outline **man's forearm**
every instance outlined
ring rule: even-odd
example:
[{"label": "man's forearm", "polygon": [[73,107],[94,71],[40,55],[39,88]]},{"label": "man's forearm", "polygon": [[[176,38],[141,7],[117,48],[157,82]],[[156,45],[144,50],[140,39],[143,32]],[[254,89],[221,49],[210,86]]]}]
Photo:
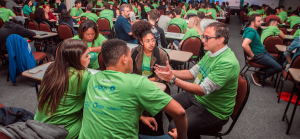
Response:
[{"label": "man's forearm", "polygon": [[174,75],[175,76],[180,79],[185,80],[190,80],[194,79],[194,77],[189,70],[172,70],[172,71]]},{"label": "man's forearm", "polygon": [[188,82],[182,80],[177,78],[175,81],[175,85],[176,85],[184,90],[188,92],[196,95],[201,96],[205,95],[202,88],[201,89],[200,85],[195,84]]},{"label": "man's forearm", "polygon": [[249,45],[250,44],[243,46],[244,50],[244,52],[245,50],[247,54],[251,57],[255,56],[254,55],[254,54],[251,49]]},{"label": "man's forearm", "polygon": [[177,139],[186,139],[187,137],[187,130],[188,126],[187,123],[187,119],[186,114],[181,116],[176,116],[172,117],[175,125],[177,129]]}]

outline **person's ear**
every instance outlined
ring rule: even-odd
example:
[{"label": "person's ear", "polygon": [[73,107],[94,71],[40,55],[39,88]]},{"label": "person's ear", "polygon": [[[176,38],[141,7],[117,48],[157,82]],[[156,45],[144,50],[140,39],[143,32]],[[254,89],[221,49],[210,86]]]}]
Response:
[{"label": "person's ear", "polygon": [[159,19],[158,17],[156,20],[156,23]]},{"label": "person's ear", "polygon": [[218,40],[218,44],[223,44],[225,40],[225,38],[224,37],[220,37]]},{"label": "person's ear", "polygon": [[128,59],[124,53],[121,57],[122,62],[121,60],[122,64],[126,64],[128,61]]}]

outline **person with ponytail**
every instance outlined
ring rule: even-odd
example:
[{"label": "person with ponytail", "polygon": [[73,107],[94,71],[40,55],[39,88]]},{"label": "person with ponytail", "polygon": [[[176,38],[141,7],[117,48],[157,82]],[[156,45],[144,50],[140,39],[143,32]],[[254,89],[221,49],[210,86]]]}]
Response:
[{"label": "person with ponytail", "polygon": [[37,95],[38,97],[38,106],[36,114],[34,120],[50,124],[57,125],[64,125],[69,132],[69,133],[66,139],[73,138],[77,138],[79,134],[81,128],[84,102],[88,82],[91,77],[91,73],[85,70],[90,62],[90,58],[89,54],[90,50],[87,45],[84,41],[68,39],[63,42],[58,50],[56,57],[54,62],[50,64],[46,71],[39,90]]},{"label": "person with ponytail", "polygon": [[180,43],[179,44],[179,48],[181,49],[182,44],[184,41],[185,40],[190,37],[193,36],[199,37],[200,39],[200,37],[203,33],[200,28],[200,19],[199,21],[198,17],[194,16],[195,17],[190,17],[189,19],[188,28],[189,28],[184,35]]}]

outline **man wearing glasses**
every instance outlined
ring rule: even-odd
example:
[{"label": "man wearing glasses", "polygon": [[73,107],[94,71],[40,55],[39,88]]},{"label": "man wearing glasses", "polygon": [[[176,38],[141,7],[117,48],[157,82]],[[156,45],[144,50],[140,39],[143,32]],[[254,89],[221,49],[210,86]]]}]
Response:
[{"label": "man wearing glasses", "polygon": [[[165,68],[161,68],[155,67],[155,72],[159,78],[174,84],[183,89],[184,91],[172,96],[186,111],[188,123],[188,135],[196,134],[221,127],[227,123],[229,117],[233,112],[235,104],[235,99],[237,92],[238,79],[240,70],[238,61],[232,51],[227,45],[229,38],[229,30],[224,23],[216,22],[207,26],[202,37],[202,40],[204,44],[204,49],[208,51],[202,59],[194,66],[189,70],[171,70],[168,61]],[[175,126],[172,120],[169,126],[169,130],[173,129]],[[191,80],[194,79],[194,84],[183,80]]]}]

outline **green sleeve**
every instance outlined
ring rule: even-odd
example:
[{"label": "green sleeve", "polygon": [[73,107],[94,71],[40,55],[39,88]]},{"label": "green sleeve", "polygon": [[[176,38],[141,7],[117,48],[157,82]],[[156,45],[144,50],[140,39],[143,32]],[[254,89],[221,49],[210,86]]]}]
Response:
[{"label": "green sleeve", "polygon": [[153,83],[145,77],[144,77],[143,81],[142,79],[140,90],[136,90],[137,94],[137,98],[138,102],[142,108],[143,109],[148,112],[153,116],[154,116],[164,108],[172,99],[173,98],[161,90]]},{"label": "green sleeve", "polygon": [[255,37],[255,33],[252,31],[248,31],[250,32],[246,33],[244,38],[249,38],[247,39],[253,40]]},{"label": "green sleeve", "polygon": [[300,35],[300,29],[298,29],[294,34],[292,38],[294,39]]},{"label": "green sleeve", "polygon": [[72,7],[70,15],[73,16],[77,17],[76,16],[76,10],[73,8]]},{"label": "green sleeve", "polygon": [[287,22],[291,22],[292,18],[293,17],[291,17],[287,19]]},{"label": "green sleeve", "polygon": [[226,61],[224,62],[219,62],[214,64],[213,66],[210,70],[210,72],[208,76],[209,79],[220,86],[221,86],[221,88],[225,86],[228,81],[233,77],[230,76],[234,75],[234,65],[233,67],[232,63]]},{"label": "green sleeve", "polygon": [[32,12],[35,12],[35,6],[34,7],[33,5]]},{"label": "green sleeve", "polygon": [[183,29],[187,29],[188,27],[188,26],[185,20],[182,21],[184,21],[183,25]]},{"label": "green sleeve", "polygon": [[107,40],[103,35],[99,33],[99,35],[97,39],[94,41],[96,41],[95,45],[98,45],[94,47],[96,47],[101,46],[104,41]]},{"label": "green sleeve", "polygon": [[13,17],[14,16],[16,15],[10,10],[9,11],[9,16]]}]

